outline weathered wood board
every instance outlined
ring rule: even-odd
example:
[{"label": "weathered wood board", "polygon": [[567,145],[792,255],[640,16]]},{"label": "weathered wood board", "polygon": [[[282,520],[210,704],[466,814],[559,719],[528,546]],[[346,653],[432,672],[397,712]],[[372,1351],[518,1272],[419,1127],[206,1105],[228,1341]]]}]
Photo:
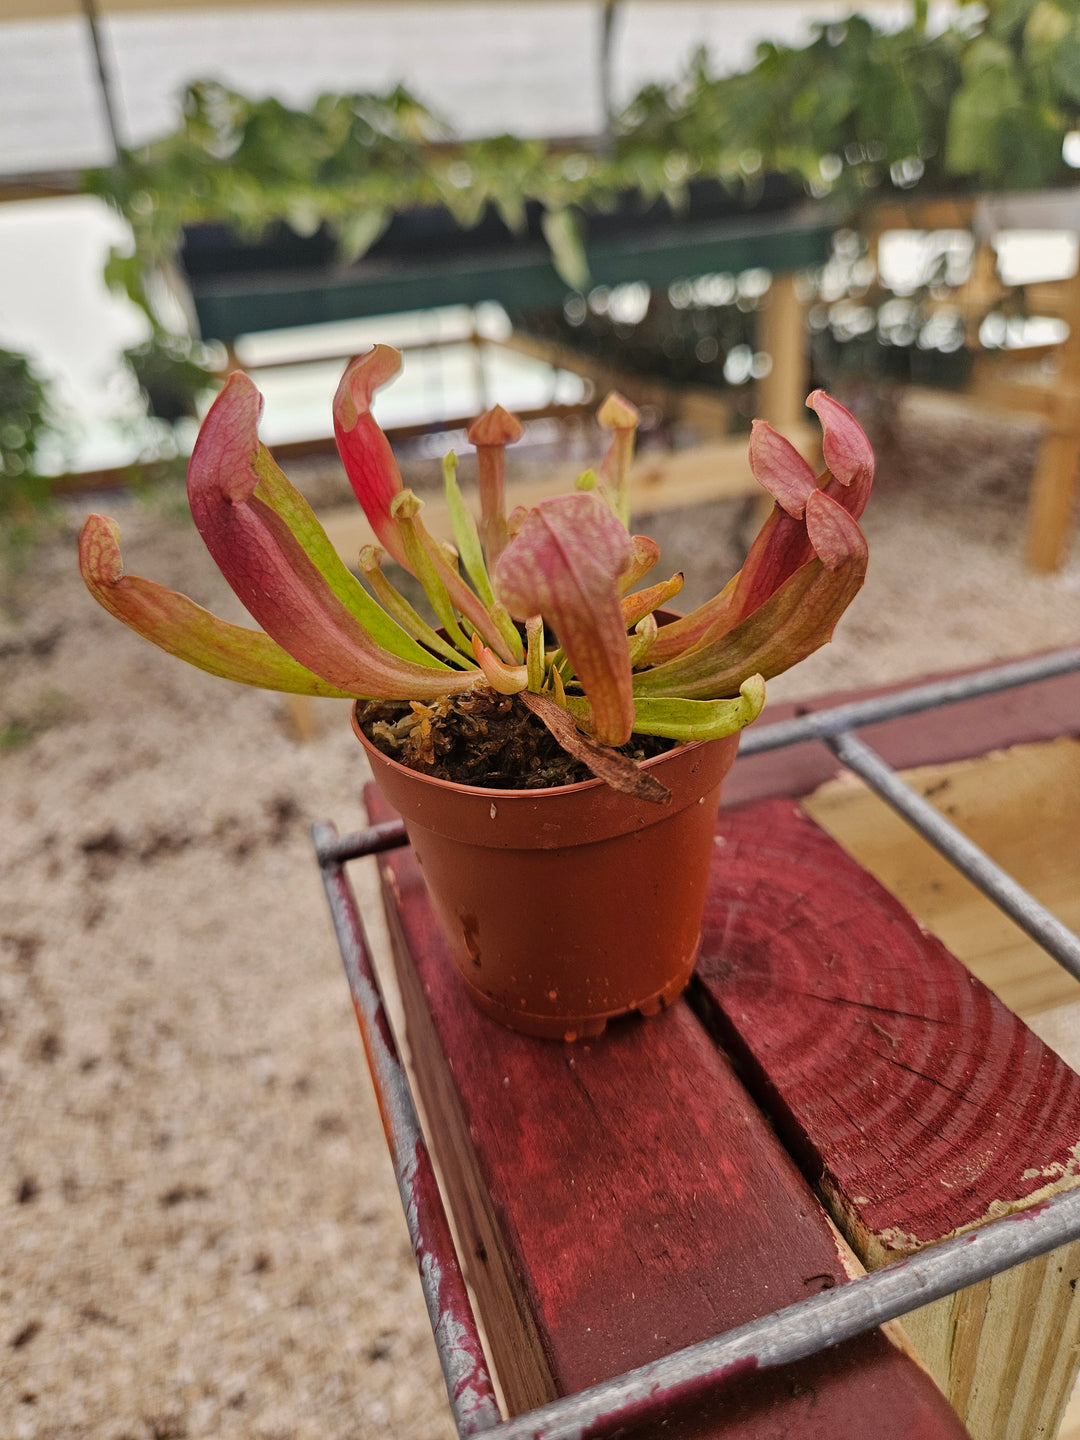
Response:
[{"label": "weathered wood board", "polygon": [[[908,768],[982,756],[996,749],[1080,735],[1080,672],[1075,672],[861,728],[858,735],[896,768]],[[724,803],[727,807],[768,796],[804,796],[836,777],[842,766],[824,743],[812,741],[751,757],[741,755],[724,786]],[[797,703],[769,705],[759,726],[908,688],[912,684],[956,677],[950,676],[925,677],[875,689],[832,694]]]},{"label": "weathered wood board", "polygon": [[[1080,983],[1073,978],[861,782],[848,779],[823,786],[803,802],[808,813],[896,897],[1014,1011],[1023,1016],[1080,999]],[[1080,933],[1080,740],[1064,737],[1046,744],[1018,746],[971,761],[922,767],[904,773],[906,780],[1072,929]]]},{"label": "weathered wood board", "polygon": [[[859,1258],[871,1268],[1076,1183],[1080,1163],[1080,1078],[1037,1038],[792,801],[777,798],[722,813],[699,969],[701,1009],[824,1199]],[[977,1440],[1017,1440],[1054,1435],[1076,1374],[1080,1319],[1080,1245],[1070,1246],[918,1312],[904,1326]]]},{"label": "weathered wood board", "polygon": [[1057,1440],[1080,1440],[1080,1390],[1074,1390],[1073,1396],[1066,1408],[1058,1434]]},{"label": "weathered wood board", "polygon": [[[687,1005],[681,1003],[659,1017],[615,1025],[599,1040],[575,1046],[532,1040],[504,1030],[473,1009],[445,951],[412,852],[405,849],[380,858],[391,936],[415,1072],[467,1264],[504,1392],[513,1413],[608,1377],[843,1280],[845,1263],[827,1219],[769,1127]],[[837,1440],[937,1440],[965,1433],[936,1387],[893,1337],[877,1331],[793,1367],[740,1379],[708,1403],[641,1434]],[[390,813],[375,791],[365,795],[373,820]]]}]

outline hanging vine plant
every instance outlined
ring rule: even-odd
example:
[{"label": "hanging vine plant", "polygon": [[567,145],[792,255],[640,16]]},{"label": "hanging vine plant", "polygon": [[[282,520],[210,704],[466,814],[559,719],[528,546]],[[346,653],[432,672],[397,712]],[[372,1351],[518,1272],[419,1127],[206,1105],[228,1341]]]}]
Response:
[{"label": "hanging vine plant", "polygon": [[611,210],[629,191],[647,205],[663,197],[678,214],[695,179],[718,180],[752,201],[766,174],[794,176],[812,196],[839,199],[852,211],[898,191],[1032,188],[1063,181],[1073,173],[1062,159],[1063,140],[1080,122],[1080,0],[995,0],[962,5],[946,29],[928,28],[926,0],[915,0],[909,24],[889,33],[864,16],[816,26],[806,46],[760,45],[754,65],[740,74],[716,75],[702,51],[674,84],[645,86],[618,117],[607,145],[569,145],[505,135],[461,143],[427,106],[401,86],[385,94],[321,95],[308,110],[293,109],[274,99],[252,99],[213,81],[196,81],[184,93],[181,125],[174,133],[123,155],[119,165],[87,175],[87,187],[114,205],[133,227],[135,254],[111,256],[107,277],[136,301],[162,330],[145,288],[146,273],[174,262],[184,228],[208,221],[227,223],[241,240],[254,241],[282,223],[298,236],[328,235],[343,262],[356,261],[380,237],[396,211],[443,205],[465,230],[494,211],[512,231],[522,230],[528,205],[540,206],[554,264],[569,288],[584,288],[589,281],[580,216]]}]

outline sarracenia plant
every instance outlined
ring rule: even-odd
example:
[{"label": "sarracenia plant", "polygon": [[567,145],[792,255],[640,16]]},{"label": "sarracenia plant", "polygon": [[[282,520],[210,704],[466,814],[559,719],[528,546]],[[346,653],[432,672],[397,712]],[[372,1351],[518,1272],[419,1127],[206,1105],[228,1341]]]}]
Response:
[{"label": "sarracenia plant", "polygon": [[[874,457],[862,429],[842,406],[818,389],[806,401],[822,422],[825,472],[818,477],[791,444],[765,422],[756,420],[749,446],[750,468],[776,502],[739,572],[718,595],[680,619],[659,625],[655,613],[679,594],[682,574],[636,589],[660,557],[655,541],[628,531],[628,481],[638,415],[616,394],[606,399],[597,417],[612,439],[598,472],[585,472],[575,492],[507,515],[504,494],[504,447],[522,434],[516,419],[498,406],[475,422],[468,436],[477,449],[481,514],[478,525],[462,500],[452,453],[444,463],[445,490],[455,547],[434,537],[424,525],[421,501],[403,485],[390,445],[371,413],[372,393],[400,370],[401,355],[381,344],[349,363],[332,406],[338,447],[350,481],[380,544],[364,549],[358,563],[369,593],[334,550],[314,514],[257,437],[262,399],[246,374],[233,373],[203,422],[188,469],[188,495],[195,524],[224,575],[262,631],[226,623],[178,592],[124,572],[115,522],[91,515],[80,536],[80,566],[88,588],[106,610],[160,647],[209,672],[247,684],[316,695],[425,703],[483,687],[520,698],[566,749],[615,787],[663,799],[662,787],[616,751],[636,732],[681,741],[720,738],[752,722],[763,706],[766,682],[825,644],[866,576],[867,544],[857,522],[872,484]],[[382,569],[386,553],[418,579],[432,606],[432,621],[422,618]]]}]

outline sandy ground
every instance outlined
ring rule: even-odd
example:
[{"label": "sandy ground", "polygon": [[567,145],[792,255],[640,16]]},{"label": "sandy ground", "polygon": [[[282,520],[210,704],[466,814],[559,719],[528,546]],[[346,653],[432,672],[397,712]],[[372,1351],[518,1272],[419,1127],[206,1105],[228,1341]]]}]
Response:
[{"label": "sandy ground", "polygon": [[[9,612],[0,622],[0,1117],[0,1423],[3,1440],[178,1440],[182,1437],[386,1437],[429,1440],[453,1435],[396,1193],[306,830],[312,820],[331,817],[343,830],[360,824],[364,764],[341,703],[321,702],[319,736],[301,743],[278,696],[242,690],[180,666],[125,631],[89,601],[73,569],[74,515],[8,593]],[[1074,642],[1080,634],[1080,546],[1055,577],[1024,573],[1019,534],[1036,432],[930,405],[902,413],[866,523],[874,557],[867,587],[830,648],[772,687],[776,698],[873,683]],[[117,505],[128,567],[183,589],[234,619],[241,615],[193,531],[163,509]],[[744,514],[728,503],[643,526],[664,543],[666,563],[714,571],[714,586],[735,567]]]}]

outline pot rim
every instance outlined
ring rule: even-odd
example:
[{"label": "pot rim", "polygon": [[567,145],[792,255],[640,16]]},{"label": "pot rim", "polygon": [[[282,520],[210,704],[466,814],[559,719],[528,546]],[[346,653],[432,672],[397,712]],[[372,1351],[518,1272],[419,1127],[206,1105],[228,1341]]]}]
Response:
[{"label": "pot rim", "polygon": [[[362,700],[358,699],[353,702],[350,712],[351,725],[354,733],[366,750],[373,751],[382,763],[392,767],[403,775],[449,792],[459,792],[493,800],[524,798],[532,800],[576,794],[592,787],[605,786],[607,782],[598,777],[561,786],[522,788],[504,788],[470,785],[434,777],[406,766],[387,755],[364,735],[357,718],[357,709]],[[678,743],[668,750],[639,763],[640,769],[647,770],[677,755],[685,755],[712,743],[709,739]]]}]

